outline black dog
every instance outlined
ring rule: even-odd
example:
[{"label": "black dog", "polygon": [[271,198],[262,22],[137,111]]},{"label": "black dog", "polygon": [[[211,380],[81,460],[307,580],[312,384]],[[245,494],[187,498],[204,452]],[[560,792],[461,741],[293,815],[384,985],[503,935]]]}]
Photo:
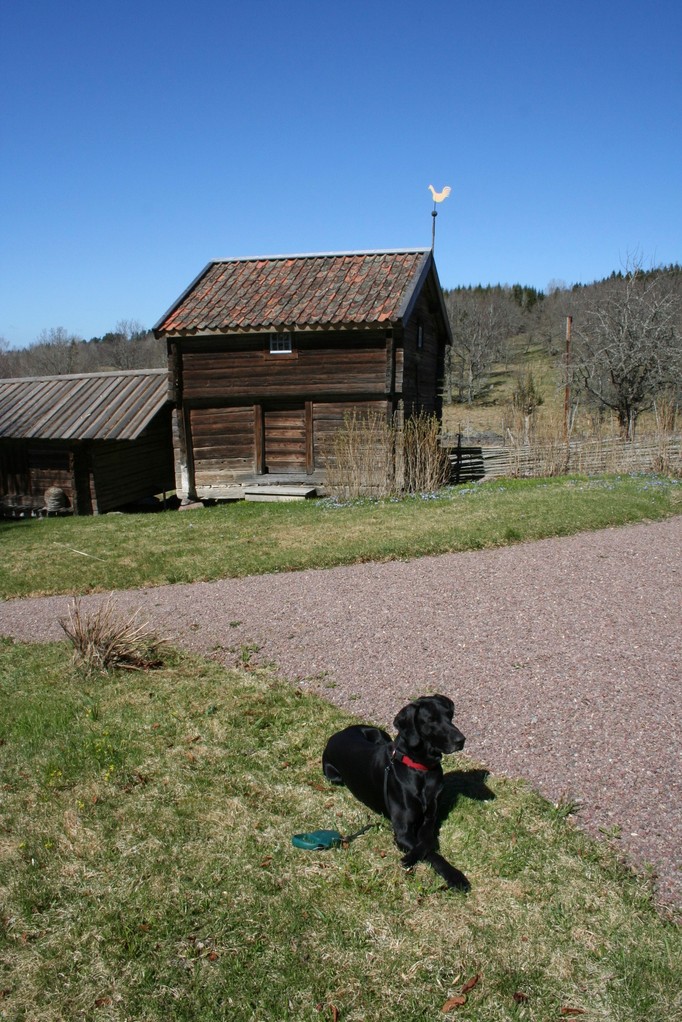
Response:
[{"label": "black dog", "polygon": [[453,724],[454,704],[447,696],[436,695],[417,699],[399,712],[394,722],[398,735],[393,743],[387,733],[376,727],[356,725],[334,734],[329,740],[323,754],[323,772],[332,783],[346,785],[355,797],[376,812],[384,815],[391,821],[397,846],[403,852],[402,865],[408,869],[421,860],[428,862],[452,889],[468,890],[470,885],[466,877],[439,854],[437,834],[437,802],[443,779],[442,756],[462,749],[466,738]]}]

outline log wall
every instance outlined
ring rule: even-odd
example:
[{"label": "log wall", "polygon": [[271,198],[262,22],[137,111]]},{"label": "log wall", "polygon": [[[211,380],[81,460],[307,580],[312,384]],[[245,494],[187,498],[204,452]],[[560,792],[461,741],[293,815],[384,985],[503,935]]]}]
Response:
[{"label": "log wall", "polygon": [[93,442],[90,448],[89,481],[82,486],[90,490],[93,511],[103,513],[150,496],[175,489],[174,472],[170,435],[169,409],[158,415],[143,434],[136,440],[111,442],[105,441]]},{"label": "log wall", "polygon": [[256,450],[256,410],[253,405],[231,407],[207,408],[193,408],[188,411],[193,450],[195,486],[212,486],[250,476],[255,472]]},{"label": "log wall", "polygon": [[172,490],[175,486],[170,428],[170,407],[158,414],[143,435],[132,441],[92,441],[70,442],[1,441],[0,446],[0,495],[30,497],[34,506],[42,506],[45,492],[51,486],[62,488],[74,512],[80,514],[102,513],[160,492]]},{"label": "log wall", "polygon": [[388,418],[392,410],[391,402],[384,399],[353,402],[313,402],[313,419],[315,462],[316,466],[323,467],[332,456],[333,438],[344,426],[347,416],[355,415],[361,418],[376,415]]},{"label": "log wall", "polygon": [[264,473],[309,476],[323,469],[330,452],[331,438],[343,425],[345,416],[355,411],[362,415],[375,411],[389,419],[406,397],[406,411],[439,410],[438,382],[442,371],[445,338],[437,301],[423,290],[410,317],[408,328],[293,332],[291,353],[269,353],[270,334],[181,337],[168,344],[177,406],[175,430],[176,489],[181,497],[210,496],[207,490],[241,483]]},{"label": "log wall", "polygon": [[70,468],[69,453],[67,449],[28,441],[5,440],[0,445],[0,495],[10,496],[19,495],[32,497],[35,502],[40,502],[49,486],[62,487],[70,501],[73,496],[73,482]]},{"label": "log wall", "polygon": [[269,335],[223,339],[204,338],[183,342],[182,371],[183,400],[190,402],[224,400],[250,397],[289,397],[317,393],[362,393],[385,389],[386,365],[386,337],[380,331],[365,335],[338,332],[334,333],[295,333],[293,353],[269,354]]},{"label": "log wall", "polygon": [[275,408],[263,408],[264,470],[269,473],[307,473],[306,455],[307,449],[306,410],[304,402],[291,407]]},{"label": "log wall", "polygon": [[[406,414],[422,410],[430,414],[440,414],[444,363],[445,337],[441,327],[437,304],[425,289],[420,296],[405,332],[403,358],[400,365],[402,394]],[[398,378],[398,366],[396,366],[396,375]]]}]

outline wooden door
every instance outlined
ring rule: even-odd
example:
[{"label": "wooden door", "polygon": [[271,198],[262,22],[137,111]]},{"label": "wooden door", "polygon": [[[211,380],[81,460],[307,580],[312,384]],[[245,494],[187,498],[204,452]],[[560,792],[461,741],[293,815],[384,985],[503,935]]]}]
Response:
[{"label": "wooden door", "polygon": [[263,408],[264,471],[271,474],[282,474],[305,473],[307,462],[306,405],[302,402],[298,404]]}]

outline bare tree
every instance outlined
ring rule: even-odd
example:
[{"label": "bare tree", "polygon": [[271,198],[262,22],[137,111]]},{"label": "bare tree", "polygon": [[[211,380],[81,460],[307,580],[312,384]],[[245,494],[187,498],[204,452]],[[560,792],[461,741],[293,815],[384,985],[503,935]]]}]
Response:
[{"label": "bare tree", "polygon": [[146,337],[141,343],[144,354],[144,365],[148,368],[167,368],[168,363],[167,346],[165,338],[158,339],[154,335],[152,331],[148,331]]},{"label": "bare tree", "polygon": [[0,336],[0,378],[9,378],[14,375],[12,371],[12,361],[9,352],[9,343],[4,336]]},{"label": "bare tree", "polygon": [[60,375],[77,372],[82,373],[136,369],[164,368],[167,362],[165,341],[156,339],[152,333],[133,320],[122,320],[117,323],[114,331],[87,341],[61,327],[43,330],[33,343],[25,348],[10,350],[7,342],[0,338],[0,376],[10,377]]},{"label": "bare tree", "polygon": [[124,319],[117,322],[113,331],[105,335],[101,342],[102,346],[99,356],[101,361],[109,368],[125,370],[163,367],[166,362],[165,342],[158,342],[153,335],[137,321]]},{"label": "bare tree", "polygon": [[24,350],[22,359],[25,375],[62,375],[77,372],[79,367],[79,350],[83,339],[76,335],[69,334],[63,326],[43,330],[34,343]]},{"label": "bare tree", "polygon": [[111,348],[112,364],[116,369],[127,370],[140,368],[140,364],[138,343],[145,335],[146,331],[137,320],[118,320],[113,332],[113,342]]},{"label": "bare tree", "polygon": [[492,288],[444,292],[445,301],[450,323],[453,340],[446,367],[446,398],[452,399],[453,390],[457,390],[457,400],[470,403],[480,394],[487,384],[493,364],[504,357],[506,341],[520,329],[521,310],[509,293],[498,287]]},{"label": "bare tree", "polygon": [[635,263],[626,272],[596,285],[582,296],[583,310],[578,309],[574,321],[573,381],[595,399],[599,405],[616,411],[622,434],[632,440],[639,414],[652,408],[657,396],[678,385],[682,374],[681,293],[674,274],[663,271],[644,271]]}]

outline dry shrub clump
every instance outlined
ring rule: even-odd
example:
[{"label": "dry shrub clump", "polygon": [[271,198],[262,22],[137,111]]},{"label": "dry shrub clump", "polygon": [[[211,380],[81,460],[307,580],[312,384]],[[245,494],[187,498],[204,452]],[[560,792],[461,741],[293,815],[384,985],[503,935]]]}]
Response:
[{"label": "dry shrub clump", "polygon": [[403,489],[408,492],[417,493],[429,493],[438,491],[450,481],[451,469],[448,453],[441,445],[441,424],[437,416],[423,411],[405,420],[400,438],[399,449],[402,453],[403,467]]},{"label": "dry shrub clump", "polygon": [[336,432],[331,439],[325,465],[326,488],[339,499],[352,499],[362,496],[385,497],[395,491],[394,462],[394,432],[391,424],[386,417],[374,412],[363,415],[354,410],[344,416],[343,427]]},{"label": "dry shrub clump", "polygon": [[139,610],[127,618],[116,613],[111,597],[89,614],[84,611],[79,599],[75,599],[69,610],[67,617],[60,619],[59,623],[74,647],[74,661],[91,672],[106,672],[118,669],[133,670],[148,670],[162,666],[161,650],[167,641],[155,635],[148,622],[139,622]]},{"label": "dry shrub clump", "polygon": [[336,432],[331,441],[325,464],[327,489],[338,498],[351,499],[362,496],[381,498],[400,493],[416,493],[435,492],[449,482],[451,469],[448,454],[440,444],[441,425],[437,417],[423,411],[408,417],[399,412],[391,419],[377,412],[361,414],[354,411],[345,416],[343,427]]}]

